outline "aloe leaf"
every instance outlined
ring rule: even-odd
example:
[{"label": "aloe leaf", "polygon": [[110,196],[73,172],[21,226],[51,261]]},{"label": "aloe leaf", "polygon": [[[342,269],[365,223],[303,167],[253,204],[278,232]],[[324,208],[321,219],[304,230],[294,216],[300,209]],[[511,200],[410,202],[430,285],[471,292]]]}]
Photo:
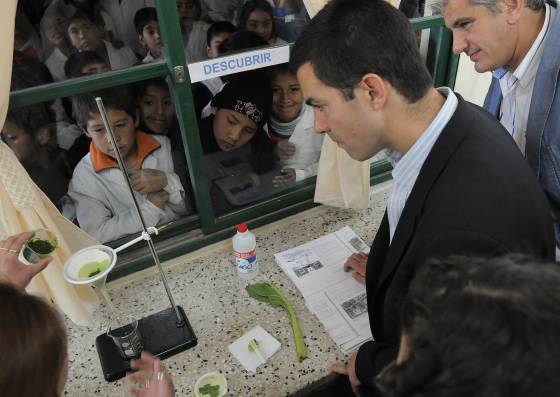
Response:
[{"label": "aloe leaf", "polygon": [[250,296],[262,302],[267,302],[274,307],[281,307],[286,310],[289,316],[294,338],[298,360],[301,361],[307,357],[307,349],[304,340],[303,335],[293,308],[289,302],[280,291],[272,284],[268,282],[248,285],[247,284],[246,289]]}]

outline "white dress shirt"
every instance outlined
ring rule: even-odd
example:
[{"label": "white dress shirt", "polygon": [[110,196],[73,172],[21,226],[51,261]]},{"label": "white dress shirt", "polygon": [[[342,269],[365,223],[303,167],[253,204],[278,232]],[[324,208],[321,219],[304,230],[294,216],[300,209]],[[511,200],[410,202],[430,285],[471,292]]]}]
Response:
[{"label": "white dress shirt", "polygon": [[392,173],[393,181],[387,205],[387,209],[390,232],[390,240],[392,240],[407,200],[415,184],[424,163],[441,133],[453,115],[458,105],[458,99],[450,88],[446,87],[441,87],[437,89],[442,95],[446,96],[446,101],[436,116],[414,144],[404,155],[394,151],[389,151],[388,155],[394,167]]},{"label": "white dress shirt", "polygon": [[499,118],[501,123],[508,131],[512,136],[520,150],[525,154],[527,122],[532,98],[532,94],[537,70],[541,61],[544,49],[544,43],[550,29],[551,12],[553,12],[550,6],[546,3],[545,12],[545,21],[536,39],[528,52],[514,72],[506,72],[499,80],[501,90],[503,99],[501,105]]}]

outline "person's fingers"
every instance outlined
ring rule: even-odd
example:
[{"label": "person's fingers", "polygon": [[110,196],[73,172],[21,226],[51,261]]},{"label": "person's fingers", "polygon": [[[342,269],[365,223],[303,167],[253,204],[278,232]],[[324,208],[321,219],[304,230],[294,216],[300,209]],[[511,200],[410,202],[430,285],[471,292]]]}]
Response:
[{"label": "person's fingers", "polygon": [[163,372],[165,372],[165,368],[162,362],[157,358],[152,358],[153,360],[153,369],[154,373]]},{"label": "person's fingers", "polygon": [[359,255],[357,256],[359,256],[361,260],[363,260],[367,261],[367,260],[369,256],[368,254],[361,252],[357,254]]},{"label": "person's fingers", "polygon": [[142,384],[144,383],[145,375],[141,372],[131,372],[127,373],[126,377],[129,381]]},{"label": "person's fingers", "polygon": [[52,257],[48,257],[44,258],[37,262],[37,263],[29,265],[27,268],[31,272],[33,277],[45,269],[52,260]]},{"label": "person's fingers", "polygon": [[134,370],[140,370],[148,372],[152,372],[153,370],[153,356],[142,351],[141,358],[136,360],[131,360],[131,368]]},{"label": "person's fingers", "polygon": [[359,258],[357,254],[356,255],[355,253],[351,255],[345,263],[344,266],[344,271],[348,271],[351,269],[355,269],[356,266],[359,260],[358,258]]},{"label": "person's fingers", "polygon": [[2,247],[12,250],[16,251],[19,253],[23,246],[30,237],[33,236],[34,232],[24,232],[26,233],[21,233],[11,237],[6,240],[6,245]]},{"label": "person's fingers", "polygon": [[137,388],[137,387],[132,386],[130,387],[129,388],[129,394],[136,397],[141,397],[145,396],[145,390]]},{"label": "person's fingers", "polygon": [[366,280],[364,276],[360,273],[356,271],[352,275],[353,278],[362,284],[366,285]]},{"label": "person's fingers", "polygon": [[331,363],[328,365],[328,369],[332,372],[344,375],[348,375],[347,365],[345,363],[335,362],[336,363]]}]

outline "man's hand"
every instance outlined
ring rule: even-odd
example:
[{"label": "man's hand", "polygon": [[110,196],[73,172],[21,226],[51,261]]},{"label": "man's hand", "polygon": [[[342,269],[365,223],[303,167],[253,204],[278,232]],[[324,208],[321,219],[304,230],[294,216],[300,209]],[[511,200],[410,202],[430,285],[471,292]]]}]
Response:
[{"label": "man's hand", "polygon": [[142,169],[142,170],[135,171],[131,178],[131,182],[133,189],[143,194],[158,192],[166,187],[168,183],[167,177],[165,173],[161,171],[153,169]]},{"label": "man's hand", "polygon": [[22,288],[26,287],[34,276],[42,271],[48,265],[52,258],[48,257],[43,259],[36,263],[31,265],[27,265],[18,260],[18,255],[25,243],[33,234],[33,232],[26,232],[11,236],[7,239],[0,242],[0,280],[8,282]]},{"label": "man's hand", "polygon": [[289,186],[294,184],[296,179],[296,173],[294,169],[292,168],[281,169],[281,174],[274,177],[272,181],[274,187]]},{"label": "man's hand", "polygon": [[161,190],[157,192],[149,193],[147,196],[148,200],[158,207],[163,210],[170,197],[169,193],[163,190]]},{"label": "man's hand", "polygon": [[354,271],[353,276],[356,280],[363,284],[365,284],[366,267],[368,255],[364,253],[353,253],[344,264],[344,271],[348,271],[352,270]]},{"label": "man's hand", "polygon": [[278,141],[278,142],[275,149],[276,153],[276,154],[280,160],[285,160],[290,158],[294,155],[296,150],[296,146],[293,143],[289,142],[287,139],[285,140]]},{"label": "man's hand", "polygon": [[329,370],[332,372],[348,376],[353,391],[356,396],[361,396],[359,389],[359,387],[361,384],[357,377],[355,369],[356,363],[357,352],[354,352],[349,358],[347,364],[336,362],[338,363],[331,363],[329,366]]},{"label": "man's hand", "polygon": [[139,372],[127,374],[127,378],[134,383],[130,388],[130,394],[137,397],[174,397],[174,388],[172,380],[161,361],[147,352],[142,352],[140,360],[131,360],[131,368]]}]

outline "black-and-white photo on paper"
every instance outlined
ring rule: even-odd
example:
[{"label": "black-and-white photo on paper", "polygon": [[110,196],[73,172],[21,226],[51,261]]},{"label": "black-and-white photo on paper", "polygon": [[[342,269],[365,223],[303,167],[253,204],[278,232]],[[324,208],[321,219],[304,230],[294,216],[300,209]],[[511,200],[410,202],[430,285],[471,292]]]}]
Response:
[{"label": "black-and-white photo on paper", "polygon": [[351,319],[354,319],[366,313],[367,313],[367,299],[365,292],[341,303],[341,306],[343,309]]}]

